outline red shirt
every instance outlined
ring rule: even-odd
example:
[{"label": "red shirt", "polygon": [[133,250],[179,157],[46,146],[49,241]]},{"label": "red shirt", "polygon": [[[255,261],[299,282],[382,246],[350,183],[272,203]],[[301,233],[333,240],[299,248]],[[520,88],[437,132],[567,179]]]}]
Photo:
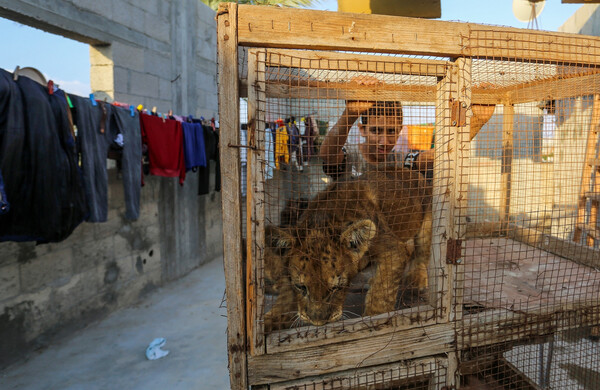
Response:
[{"label": "red shirt", "polygon": [[183,132],[180,122],[151,115],[140,114],[140,121],[142,136],[142,143],[147,144],[149,157],[150,169],[150,173],[154,175],[169,177],[179,177],[179,183],[183,185],[186,173],[185,166],[183,146]]}]

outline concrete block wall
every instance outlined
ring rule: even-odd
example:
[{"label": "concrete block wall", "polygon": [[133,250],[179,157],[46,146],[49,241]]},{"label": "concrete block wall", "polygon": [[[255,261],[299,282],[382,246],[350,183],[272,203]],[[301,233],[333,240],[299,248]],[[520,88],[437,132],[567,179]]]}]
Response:
[{"label": "concrete block wall", "polygon": [[[197,196],[198,177],[190,172],[183,187],[173,178],[146,177],[141,198],[140,219],[131,223],[124,218],[124,194],[117,169],[109,163],[109,210],[107,223],[83,223],[62,243],[36,245],[32,243],[0,243],[0,367],[13,362],[25,353],[54,339],[54,335],[67,333],[105,315],[118,308],[130,305],[158,286],[178,278],[222,253],[222,230],[220,193]],[[0,0],[0,16],[90,44],[91,83],[97,97],[150,107],[156,106],[160,113],[172,109],[175,114],[217,117],[216,57],[216,30],[215,13],[198,0]]]}]

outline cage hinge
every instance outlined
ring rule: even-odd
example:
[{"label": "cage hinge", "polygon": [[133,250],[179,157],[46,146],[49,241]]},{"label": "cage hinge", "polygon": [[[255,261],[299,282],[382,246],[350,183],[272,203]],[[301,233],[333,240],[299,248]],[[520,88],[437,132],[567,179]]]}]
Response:
[{"label": "cage hinge", "polygon": [[462,240],[458,239],[448,238],[447,243],[446,264],[460,264],[462,261],[461,257],[462,251]]},{"label": "cage hinge", "polygon": [[457,127],[462,127],[466,126],[466,117],[467,105],[465,102],[461,102],[457,100],[453,100],[451,107],[451,122],[452,126]]}]

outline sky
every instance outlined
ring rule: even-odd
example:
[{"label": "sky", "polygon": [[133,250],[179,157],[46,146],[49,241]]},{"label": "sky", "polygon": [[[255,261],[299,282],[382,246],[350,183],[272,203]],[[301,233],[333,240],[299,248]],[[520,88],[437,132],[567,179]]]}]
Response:
[{"label": "sky", "polygon": [[[51,79],[63,89],[72,93],[85,96],[90,93],[90,69],[88,45],[0,18],[0,36],[12,38],[2,40],[0,55],[0,68],[13,72],[16,66],[33,66],[42,72],[47,79]],[[458,21],[526,28],[528,23],[519,22],[512,14],[512,0],[441,0],[442,8],[442,20]],[[560,0],[547,0],[538,22],[540,30],[556,31],[581,5],[577,4],[562,4]],[[337,0],[320,0],[310,8],[333,11],[337,11]]]}]

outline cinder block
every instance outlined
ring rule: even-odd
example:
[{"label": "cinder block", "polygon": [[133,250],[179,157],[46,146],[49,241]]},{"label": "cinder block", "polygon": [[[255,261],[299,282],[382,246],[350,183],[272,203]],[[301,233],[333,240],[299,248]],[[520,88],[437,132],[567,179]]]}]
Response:
[{"label": "cinder block", "polygon": [[147,12],[145,14],[145,18],[144,33],[150,37],[161,41],[167,43],[171,42],[171,27],[170,20],[155,14]]},{"label": "cinder block", "polygon": [[133,223],[136,226],[145,227],[159,223],[158,212],[158,204],[155,202],[146,202],[141,204],[140,208],[140,212],[139,219]]},{"label": "cinder block", "polygon": [[216,29],[216,23],[215,19],[216,15],[216,12],[202,2],[197,2],[197,14],[199,22],[211,25]]},{"label": "cinder block", "polygon": [[111,1],[84,0],[77,0],[73,3],[75,3],[79,9],[86,10],[91,12],[102,16],[110,20],[113,18],[113,5]]},{"label": "cinder block", "polygon": [[100,223],[93,223],[94,231],[94,237],[97,239],[101,239],[113,236],[118,231],[121,226],[123,222],[118,209],[113,208],[109,208],[107,215],[107,221]]},{"label": "cinder block", "polygon": [[134,6],[138,5],[143,7],[147,12],[148,13],[155,15],[160,15],[161,11],[160,3],[164,3],[166,1],[162,0],[146,0],[138,1],[140,0],[136,0],[132,2]]},{"label": "cinder block", "polygon": [[107,45],[99,46],[89,45],[90,61],[90,65],[92,66],[109,65],[113,66],[112,53],[112,49],[113,45]]},{"label": "cinder block", "polygon": [[20,264],[20,277],[21,291],[26,292],[32,292],[47,286],[52,286],[63,285],[68,281],[72,274],[72,263],[73,257],[71,248],[63,250],[49,253],[26,263]]},{"label": "cinder block", "polygon": [[114,8],[115,11],[112,18],[115,22],[119,23],[128,28],[132,29],[133,23],[133,19],[137,13],[138,9],[127,2],[123,1],[113,0]]},{"label": "cinder block", "polygon": [[19,294],[20,289],[19,270],[19,264],[11,264],[6,266],[0,267],[0,301],[4,300]]},{"label": "cinder block", "polygon": [[144,48],[138,46],[134,46],[129,44],[125,44],[120,42],[115,42],[111,45],[112,47],[112,57],[115,68],[116,66],[138,71],[144,68]]},{"label": "cinder block", "polygon": [[14,242],[2,242],[0,245],[0,266],[13,263],[17,261],[19,250],[19,245]]},{"label": "cinder block", "polygon": [[93,65],[90,70],[90,86],[93,91],[103,91],[109,93],[114,93],[114,74],[112,65]]},{"label": "cinder block", "polygon": [[144,51],[144,68],[145,72],[159,77],[165,79],[171,79],[172,77],[171,62],[170,53],[162,53],[149,50]]},{"label": "cinder block", "polygon": [[118,281],[122,282],[126,282],[136,277],[136,272],[134,266],[134,256],[130,255],[125,256],[116,259],[116,264],[119,269]]},{"label": "cinder block", "polygon": [[95,240],[77,245],[73,246],[73,273],[79,273],[90,268],[94,268],[103,263],[114,260],[115,256],[113,235],[104,238]]},{"label": "cinder block", "polygon": [[92,268],[74,275],[68,283],[56,289],[54,296],[61,301],[61,303],[65,308],[80,307],[84,306],[89,299],[99,293],[101,286],[101,279],[99,279],[97,270]]},{"label": "cinder block", "polygon": [[[115,93],[115,100],[123,101],[119,96],[122,94],[128,94],[131,87],[131,70],[120,66],[115,66],[113,69],[114,89]],[[125,100],[126,103],[130,101]]]},{"label": "cinder block", "polygon": [[159,15],[160,15],[166,19],[169,20],[171,19],[171,11],[170,2],[166,1],[160,1],[159,4],[160,9],[159,10]]},{"label": "cinder block", "polygon": [[131,71],[131,87],[129,92],[132,94],[148,97],[151,96],[158,96],[158,77],[153,75],[148,74],[134,71]]},{"label": "cinder block", "polygon": [[161,260],[160,245],[156,244],[146,250],[137,252],[133,254],[133,260],[135,272],[139,275],[145,274],[156,271],[160,271],[161,267]]},{"label": "cinder block", "polygon": [[159,78],[159,97],[160,99],[169,100],[169,102],[172,98],[172,84],[170,80],[171,79]]}]

